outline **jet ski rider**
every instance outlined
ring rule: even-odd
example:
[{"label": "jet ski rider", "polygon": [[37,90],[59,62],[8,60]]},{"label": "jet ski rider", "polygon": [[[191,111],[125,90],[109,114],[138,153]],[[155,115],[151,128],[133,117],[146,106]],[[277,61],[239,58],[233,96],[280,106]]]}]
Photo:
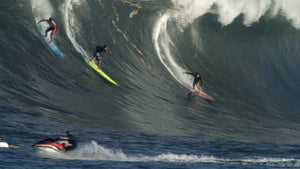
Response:
[{"label": "jet ski rider", "polygon": [[74,150],[77,146],[76,138],[72,135],[70,131],[68,131],[66,132],[67,136],[65,137],[58,137],[63,140],[67,140],[68,142],[68,144],[64,144],[64,146],[66,149],[67,150]]}]

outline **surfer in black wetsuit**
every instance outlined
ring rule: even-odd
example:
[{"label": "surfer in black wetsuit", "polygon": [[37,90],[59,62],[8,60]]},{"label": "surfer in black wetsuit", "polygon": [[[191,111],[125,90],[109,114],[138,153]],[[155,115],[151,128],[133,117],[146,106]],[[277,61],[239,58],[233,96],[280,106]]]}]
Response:
[{"label": "surfer in black wetsuit", "polygon": [[195,90],[195,84],[199,90],[200,91],[201,91],[203,82],[201,77],[200,73],[196,72],[197,73],[187,72],[183,72],[183,74],[189,74],[193,76],[194,76],[193,86],[193,90]]},{"label": "surfer in black wetsuit", "polygon": [[68,131],[66,132],[67,136],[65,137],[60,137],[60,139],[65,140],[66,140],[70,143],[64,145],[67,151],[68,150],[72,150],[76,148],[77,146],[76,138],[72,135],[70,131]]},{"label": "surfer in black wetsuit", "polygon": [[95,51],[93,56],[91,60],[90,58],[90,61],[94,60],[96,58],[97,61],[98,59],[98,69],[100,69],[101,62],[102,62],[100,54],[101,53],[103,52],[112,53],[111,50],[109,50],[107,45],[103,45],[105,46],[96,46],[96,51]]},{"label": "surfer in black wetsuit", "polygon": [[44,19],[39,21],[38,24],[41,22],[45,22],[44,21],[48,23],[50,27],[45,31],[45,37],[47,37],[47,33],[50,31],[52,31],[51,34],[51,41],[48,43],[51,44],[53,40],[53,36],[55,32],[56,33],[59,29],[58,25],[54,22],[53,18],[48,18],[50,19]]}]

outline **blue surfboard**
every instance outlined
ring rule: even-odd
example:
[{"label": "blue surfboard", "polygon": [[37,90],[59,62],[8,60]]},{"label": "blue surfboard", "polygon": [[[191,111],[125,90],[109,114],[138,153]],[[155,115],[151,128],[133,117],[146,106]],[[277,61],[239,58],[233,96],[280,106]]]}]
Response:
[{"label": "blue surfboard", "polygon": [[45,36],[45,32],[41,29],[40,28],[40,32],[43,37],[43,38],[47,43],[53,51],[54,53],[61,57],[63,57],[63,55],[53,42],[50,44],[48,43],[52,40],[50,38],[46,37]]}]

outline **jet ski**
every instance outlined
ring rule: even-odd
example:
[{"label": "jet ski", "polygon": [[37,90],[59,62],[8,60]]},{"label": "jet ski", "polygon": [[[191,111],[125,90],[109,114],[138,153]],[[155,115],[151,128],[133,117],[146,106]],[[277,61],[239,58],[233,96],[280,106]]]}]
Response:
[{"label": "jet ski", "polygon": [[9,147],[9,144],[6,142],[0,142],[0,146],[1,148],[5,148]]},{"label": "jet ski", "polygon": [[53,152],[57,152],[62,153],[67,151],[65,145],[69,143],[68,142],[67,140],[56,139],[52,139],[48,138],[48,139],[43,140],[34,144],[35,145],[32,145],[33,148],[38,151]]},{"label": "jet ski", "polygon": [[[1,148],[19,148],[19,146],[13,145],[11,145],[6,142],[0,141],[0,149]],[[2,139],[0,136],[0,140]]]}]

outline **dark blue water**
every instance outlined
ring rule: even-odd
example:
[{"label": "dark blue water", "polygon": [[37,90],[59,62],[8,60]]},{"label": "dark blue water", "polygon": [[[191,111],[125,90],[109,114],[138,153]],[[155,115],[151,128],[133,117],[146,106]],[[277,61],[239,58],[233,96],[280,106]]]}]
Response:
[{"label": "dark blue water", "polygon": [[[36,153],[31,149],[30,144],[34,139],[22,137],[22,141],[16,142],[21,147],[17,149],[1,149],[2,168],[24,168],[42,168],[46,166],[52,168],[82,168],[86,167],[105,168],[297,168],[299,165],[299,153],[300,147],[296,145],[290,145],[280,144],[233,141],[215,140],[206,140],[202,138],[190,137],[169,137],[136,133],[124,133],[112,131],[108,132],[90,132],[76,133],[86,137],[77,139],[80,141],[78,149],[63,154],[40,152]],[[40,136],[48,137],[50,134],[40,134]]]},{"label": "dark blue water", "polygon": [[[64,1],[33,0],[29,1],[0,1],[0,137],[5,141],[20,148],[0,148],[0,168],[244,168],[300,168],[300,118],[299,114],[300,78],[300,42],[298,1],[226,1],[216,0],[194,1],[160,0],[127,1],[123,0],[81,1],[70,0]],[[71,152],[56,154],[35,152],[30,145],[46,138],[55,138],[63,135],[68,130],[72,131],[79,143],[78,148]],[[103,55],[102,69],[121,86],[115,86],[109,83],[86,64],[84,59],[93,55],[95,46],[108,44],[113,53]],[[54,35],[54,42],[65,57],[56,56],[40,36],[39,29],[47,29],[47,24],[36,24],[40,20],[52,16],[60,27],[59,32]],[[209,102],[189,91],[193,78],[181,73],[185,71],[200,72],[204,81],[203,88],[204,92],[215,98],[217,102]]]}]

